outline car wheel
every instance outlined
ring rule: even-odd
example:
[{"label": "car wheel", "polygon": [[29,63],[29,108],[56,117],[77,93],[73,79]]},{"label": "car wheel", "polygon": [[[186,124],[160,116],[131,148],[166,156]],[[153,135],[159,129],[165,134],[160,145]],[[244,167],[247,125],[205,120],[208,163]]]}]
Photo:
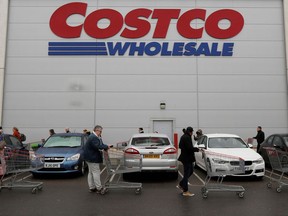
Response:
[{"label": "car wheel", "polygon": [[281,164],[283,167],[287,167],[288,165],[288,158],[285,154],[284,156],[282,156],[281,160]]}]

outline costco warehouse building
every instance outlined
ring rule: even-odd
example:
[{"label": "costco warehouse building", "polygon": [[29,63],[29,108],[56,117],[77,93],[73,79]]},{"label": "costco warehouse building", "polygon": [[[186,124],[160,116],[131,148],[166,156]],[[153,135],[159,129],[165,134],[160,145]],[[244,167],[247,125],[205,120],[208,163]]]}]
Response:
[{"label": "costco warehouse building", "polygon": [[164,132],[172,138],[174,133],[181,135],[183,127],[190,126],[203,129],[204,133],[235,133],[245,139],[256,135],[256,127],[260,124],[267,135],[277,132],[287,132],[288,125],[287,106],[287,66],[288,2],[284,0],[120,0],[77,0],[0,0],[0,83],[1,123],[6,133],[12,133],[12,127],[17,126],[27,137],[27,141],[35,141],[48,136],[48,130],[53,127],[56,132],[63,132],[67,126],[72,131],[80,132],[85,128],[91,129],[97,124],[103,125],[104,130],[103,137],[107,144],[126,140],[142,126],[145,132]]}]

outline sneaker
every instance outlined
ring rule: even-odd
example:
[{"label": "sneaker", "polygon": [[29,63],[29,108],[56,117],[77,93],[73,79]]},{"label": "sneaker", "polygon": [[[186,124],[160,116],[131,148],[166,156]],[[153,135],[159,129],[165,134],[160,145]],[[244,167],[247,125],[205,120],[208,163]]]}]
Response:
[{"label": "sneaker", "polygon": [[102,188],[98,189],[95,189],[95,192],[98,194],[100,194],[102,190]]},{"label": "sneaker", "polygon": [[183,192],[184,191],[182,187],[179,185],[178,185],[175,187],[179,189]]},{"label": "sneaker", "polygon": [[192,197],[196,194],[191,193],[188,191],[184,192],[181,194],[184,196],[186,196]]},{"label": "sneaker", "polygon": [[95,188],[91,189],[89,189],[89,192],[92,193],[97,191],[97,189]]}]

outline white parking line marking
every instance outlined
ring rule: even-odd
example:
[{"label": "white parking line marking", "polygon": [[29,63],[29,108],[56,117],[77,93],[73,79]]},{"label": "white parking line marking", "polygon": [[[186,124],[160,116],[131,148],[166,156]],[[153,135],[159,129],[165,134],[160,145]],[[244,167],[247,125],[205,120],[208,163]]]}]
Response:
[{"label": "white parking line marking", "polygon": [[205,185],[205,181],[198,175],[194,172],[194,175],[201,181],[203,185]]},{"label": "white parking line marking", "polygon": [[[193,171],[193,175],[195,175],[197,179],[199,179],[200,182],[204,185],[205,185],[205,181],[198,175],[194,172]],[[188,181],[188,185],[193,186],[201,186],[203,185],[196,184],[192,184],[189,182]],[[178,172],[181,177],[182,178],[183,178],[183,174],[179,171]]]}]

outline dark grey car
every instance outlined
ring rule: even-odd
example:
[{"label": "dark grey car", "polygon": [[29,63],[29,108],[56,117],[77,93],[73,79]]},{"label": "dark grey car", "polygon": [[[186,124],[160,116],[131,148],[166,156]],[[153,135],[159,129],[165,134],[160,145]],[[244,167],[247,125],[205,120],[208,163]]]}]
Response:
[{"label": "dark grey car", "polygon": [[264,141],[261,145],[259,151],[264,160],[266,165],[270,166],[270,164],[268,156],[265,148],[269,147],[270,148],[275,148],[279,150],[284,152],[288,152],[288,134],[274,134],[272,135],[271,135],[267,138]]}]

